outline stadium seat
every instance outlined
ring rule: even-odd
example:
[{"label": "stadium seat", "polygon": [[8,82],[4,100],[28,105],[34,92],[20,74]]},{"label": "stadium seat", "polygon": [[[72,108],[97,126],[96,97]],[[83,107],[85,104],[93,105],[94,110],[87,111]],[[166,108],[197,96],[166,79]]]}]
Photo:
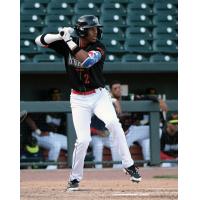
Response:
[{"label": "stadium seat", "polygon": [[154,40],[153,43],[153,47],[154,51],[159,52],[173,53],[177,53],[177,45],[175,41],[173,40],[168,39],[166,38],[167,39]]},{"label": "stadium seat", "polygon": [[20,27],[20,38],[23,39],[28,39],[33,40],[40,34],[39,30],[35,27]]},{"label": "stadium seat", "polygon": [[21,13],[24,14],[29,14],[40,15],[44,15],[46,14],[46,10],[44,6],[36,1],[34,2],[25,2],[21,4]]},{"label": "stadium seat", "polygon": [[155,0],[141,0],[143,1],[139,0],[129,0],[129,3],[142,3],[140,2],[150,5],[154,4]]},{"label": "stadium seat", "polygon": [[56,27],[54,26],[47,26],[43,28],[42,32],[45,33],[58,33],[59,31],[62,27],[60,26]]},{"label": "stadium seat", "polygon": [[124,45],[126,51],[127,50],[129,52],[135,52],[148,53],[152,52],[152,48],[150,42],[144,39],[138,38],[127,38]]},{"label": "stadium seat", "polygon": [[30,27],[43,27],[44,25],[44,23],[40,16],[33,14],[34,15],[25,14],[21,14],[20,18],[23,25],[23,26]]},{"label": "stadium seat", "polygon": [[125,7],[121,4],[117,2],[118,3],[112,3],[106,2],[102,4],[101,9],[102,15],[105,13],[116,14],[122,16],[126,16],[127,12],[126,14],[126,10]]},{"label": "stadium seat", "polygon": [[108,3],[114,3],[127,4],[129,3],[129,0],[104,0],[104,3],[110,2]]},{"label": "stadium seat", "polygon": [[123,17],[117,14],[113,14],[106,13],[100,17],[100,23],[105,27],[125,27],[127,26],[125,21]]},{"label": "stadium seat", "polygon": [[165,2],[159,2],[155,3],[153,9],[154,13],[166,12],[170,12],[172,15],[177,14],[177,7],[173,4],[172,4],[167,1],[163,1]]},{"label": "stadium seat", "polygon": [[178,60],[170,55],[156,54],[152,55],[150,58],[150,62],[175,62]]},{"label": "stadium seat", "polygon": [[36,46],[32,41],[28,40],[20,40],[20,53],[23,54],[33,54],[37,52],[37,47]]},{"label": "stadium seat", "polygon": [[122,60],[114,54],[107,54],[106,56],[106,60],[104,61],[109,62],[119,62]]},{"label": "stadium seat", "polygon": [[75,4],[76,2],[77,4],[77,0],[51,0],[51,2],[65,2],[71,5]]},{"label": "stadium seat", "polygon": [[126,55],[122,56],[122,62],[146,62],[149,60],[147,58],[140,54],[124,54]]},{"label": "stadium seat", "polygon": [[56,53],[53,49],[49,48],[45,48],[43,47],[37,46],[37,52],[42,53],[46,54],[44,53],[48,54],[46,53],[53,53],[51,54]]},{"label": "stadium seat", "polygon": [[44,62],[55,62],[53,63],[58,62],[62,62],[62,58],[59,57],[54,54],[38,54],[40,55],[35,55],[33,59],[33,62],[37,63]]},{"label": "stadium seat", "polygon": [[86,3],[88,2],[84,3],[86,2],[80,2],[76,4],[74,8],[75,14],[82,15],[92,15],[99,16],[100,14],[100,9],[97,5],[92,2]]},{"label": "stadium seat", "polygon": [[173,39],[177,39],[178,37],[177,33],[175,29],[171,27],[156,27],[155,29],[154,27],[153,34],[154,39],[163,39],[168,38]]},{"label": "stadium seat", "polygon": [[153,13],[153,12],[150,6],[142,1],[138,2],[136,2],[128,4],[127,9],[127,13],[130,14],[134,14],[135,12],[138,13],[146,15],[152,15]]},{"label": "stadium seat", "polygon": [[122,30],[120,28],[116,27],[103,27],[103,38],[110,39],[114,39],[119,41],[123,41],[124,39],[124,34]]},{"label": "stadium seat", "polygon": [[61,15],[72,16],[74,14],[74,10],[72,8],[66,0],[61,0],[63,1],[53,1],[49,3],[47,9],[47,13],[53,15]]},{"label": "stadium seat", "polygon": [[45,23],[47,26],[60,27],[71,26],[71,20],[70,20],[64,15],[47,15],[45,19]]},{"label": "stadium seat", "polygon": [[151,33],[147,28],[143,27],[130,27],[126,29],[126,34],[125,32],[126,38],[134,38],[138,37],[136,38],[141,38],[141,37],[145,39],[146,40],[150,40],[152,39],[152,35]]},{"label": "stadium seat", "polygon": [[31,59],[25,54],[21,54],[20,57],[20,62],[25,62],[23,63],[27,62],[25,63],[30,62],[31,62]]},{"label": "stadium seat", "polygon": [[110,39],[108,40],[103,39],[102,42],[106,47],[106,50],[109,52],[115,52],[117,53],[124,52],[124,49],[122,44],[118,41],[113,39],[111,41]]},{"label": "stadium seat", "polygon": [[77,3],[81,2],[88,3],[102,4],[103,1],[101,0],[77,0]]},{"label": "stadium seat", "polygon": [[44,4],[48,4],[51,0],[24,0],[23,2],[36,3]]},{"label": "stadium seat", "polygon": [[178,0],[155,0],[155,3],[166,3],[164,2],[170,3],[176,5],[178,4]]},{"label": "stadium seat", "polygon": [[153,18],[153,24],[157,26],[170,26],[172,27],[177,26],[178,22],[177,21],[176,16],[169,14],[161,14],[161,11],[160,14],[155,15]]},{"label": "stadium seat", "polygon": [[128,15],[127,20],[127,25],[131,26],[140,27],[152,27],[152,23],[151,19],[147,16],[142,14],[143,15],[133,14],[132,15]]}]

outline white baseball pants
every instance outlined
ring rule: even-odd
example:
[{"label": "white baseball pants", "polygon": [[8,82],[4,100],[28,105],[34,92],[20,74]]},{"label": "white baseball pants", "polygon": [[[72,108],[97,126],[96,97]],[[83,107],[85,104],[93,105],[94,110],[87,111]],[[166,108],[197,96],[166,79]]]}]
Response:
[{"label": "white baseball pants", "polygon": [[[121,161],[121,157],[120,157],[118,149],[118,145],[117,144],[113,142],[112,134],[108,134],[110,135],[106,137],[96,136],[97,135],[93,136],[92,135],[92,139],[91,143],[93,151],[94,159],[97,162],[101,162],[103,159],[103,147],[105,146],[109,148],[110,148],[112,157],[113,162],[114,161]],[[113,164],[113,168],[122,168],[122,165],[120,164]],[[102,168],[102,164],[95,164],[95,168],[100,169]]]},{"label": "white baseball pants", "polygon": [[83,177],[83,173],[84,161],[87,149],[91,139],[90,129],[91,117],[93,113],[100,119],[105,123],[106,127],[109,131],[109,132],[113,134],[113,138],[114,142],[117,141],[119,152],[122,159],[122,164],[124,168],[130,167],[134,163],[131,156],[126,140],[124,132],[118,119],[114,108],[112,102],[111,97],[108,91],[104,88],[100,88],[95,90],[96,92],[92,94],[86,95],[80,95],[71,93],[70,98],[70,102],[71,104],[73,121],[77,137],[73,154],[72,169],[70,176],[70,180],[76,179],[80,181]]},{"label": "white baseball pants", "polygon": [[[129,147],[133,145],[133,143],[137,141],[140,145],[142,148],[142,149],[144,160],[150,160],[150,127],[149,125],[143,125],[139,126],[131,125],[128,130],[128,132],[126,136],[126,139]],[[160,136],[163,130],[159,129],[160,131]]]},{"label": "white baseball pants", "polygon": [[47,136],[40,136],[33,132],[32,135],[37,138],[38,144],[38,145],[44,148],[49,150],[48,156],[48,160],[51,161],[57,161],[59,156],[60,151],[61,149],[66,150],[67,150],[67,136],[62,135],[57,133],[49,132],[49,135]]}]

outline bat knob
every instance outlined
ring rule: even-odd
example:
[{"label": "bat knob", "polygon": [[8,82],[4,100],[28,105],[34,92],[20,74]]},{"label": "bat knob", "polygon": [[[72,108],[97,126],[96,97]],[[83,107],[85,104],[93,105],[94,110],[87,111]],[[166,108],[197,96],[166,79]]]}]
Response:
[{"label": "bat knob", "polygon": [[64,35],[64,31],[61,31],[60,34],[62,37]]}]

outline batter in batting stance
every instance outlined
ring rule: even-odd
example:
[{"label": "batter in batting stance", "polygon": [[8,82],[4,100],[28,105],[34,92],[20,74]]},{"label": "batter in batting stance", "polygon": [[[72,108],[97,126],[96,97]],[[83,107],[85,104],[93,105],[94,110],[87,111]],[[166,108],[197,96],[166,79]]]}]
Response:
[{"label": "batter in batting stance", "polygon": [[[126,171],[131,177],[130,179],[134,182],[141,182],[141,177],[135,166],[128,148],[124,132],[118,119],[114,108],[112,102],[109,92],[104,88],[105,86],[103,75],[103,68],[105,57],[105,47],[100,41],[102,30],[98,18],[92,15],[84,15],[78,19],[74,28],[66,27],[61,30],[58,34],[43,34],[37,37],[35,41],[39,46],[46,47],[53,49],[60,54],[64,56],[65,64],[69,83],[72,88],[70,98],[74,127],[75,127],[77,138],[73,154],[72,170],[69,178],[68,189],[70,191],[79,189],[79,183],[83,176],[84,159],[85,159],[87,149],[91,140],[90,129],[91,118],[93,113],[104,122],[108,130],[114,135],[114,139],[118,144],[119,152],[122,159],[122,164]],[[76,38],[71,35],[74,30],[77,36]]]}]

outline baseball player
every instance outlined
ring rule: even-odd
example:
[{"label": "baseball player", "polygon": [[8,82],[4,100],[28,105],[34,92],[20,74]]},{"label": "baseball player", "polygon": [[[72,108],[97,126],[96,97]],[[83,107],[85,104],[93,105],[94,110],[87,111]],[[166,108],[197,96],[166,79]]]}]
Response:
[{"label": "baseball player", "polygon": [[[42,131],[41,131],[33,120],[29,115],[26,119],[26,122],[31,129],[32,131],[32,136],[36,138],[39,146],[49,150],[48,155],[48,161],[56,161],[58,160],[61,149],[68,151],[67,150],[67,136],[59,133],[57,131],[61,125],[61,120],[60,118],[56,118],[48,114],[46,117],[45,125]],[[57,165],[48,165],[46,169],[48,170],[52,170],[57,169]]]},{"label": "baseball player", "polygon": [[[134,182],[141,182],[141,177],[131,157],[124,133],[120,123],[115,112],[109,93],[105,88],[105,82],[103,76],[103,68],[105,57],[105,46],[99,41],[102,33],[101,26],[96,16],[90,15],[85,15],[78,18],[74,28],[66,27],[61,30],[58,34],[43,34],[37,37],[35,41],[39,46],[46,47],[53,49],[64,57],[66,70],[68,75],[68,80],[71,87],[71,92],[70,99],[73,121],[77,137],[73,154],[72,170],[69,178],[68,191],[78,190],[80,181],[83,177],[84,160],[88,146],[91,140],[90,130],[91,116],[94,114],[105,123],[106,127],[114,136],[115,140],[117,140],[120,154],[122,158],[122,164],[126,171],[131,177],[130,179]],[[72,36],[73,32],[75,32],[77,36]]]},{"label": "baseball player", "polygon": [[[132,146],[134,142],[138,142],[142,148],[142,152],[143,154],[144,160],[150,160],[150,138],[149,140],[150,134],[150,129],[149,125],[130,125],[126,131],[125,131],[128,147]],[[121,102],[121,83],[118,81],[116,80],[112,82],[110,86],[112,98],[117,112],[117,110],[119,110],[118,113],[119,117],[121,116],[122,118],[123,114],[124,113],[120,113],[121,109],[120,100]],[[143,96],[137,97],[133,100],[151,100],[160,104],[160,108],[163,110],[167,111],[167,107],[166,103],[162,100],[158,99],[155,95],[153,96]],[[163,130],[159,129],[160,134],[161,136],[162,131]],[[119,102],[118,103],[118,104],[115,103]]]}]

